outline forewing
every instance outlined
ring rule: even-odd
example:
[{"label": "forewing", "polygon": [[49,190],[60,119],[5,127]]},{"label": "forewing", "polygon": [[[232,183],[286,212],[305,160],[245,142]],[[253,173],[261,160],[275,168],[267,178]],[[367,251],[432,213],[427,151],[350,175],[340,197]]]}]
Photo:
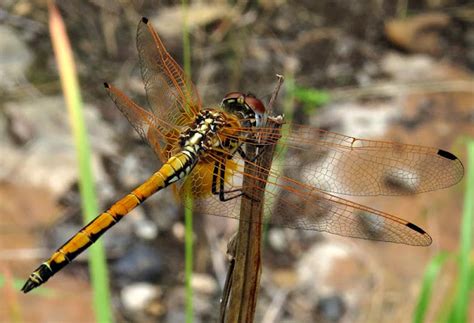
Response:
[{"label": "forewing", "polygon": [[173,125],[186,125],[193,121],[195,116],[199,112],[201,104],[199,96],[192,82],[186,80],[184,73],[180,67],[169,54],[148,19],[142,18],[138,26],[137,33],[137,47],[139,55],[140,66],[149,104],[153,112],[158,118],[167,122]]},{"label": "forewing", "polygon": [[[284,125],[282,132],[283,136],[279,142],[280,148],[274,162],[274,167],[279,167],[284,174],[321,190],[334,193],[350,195],[403,195],[430,191],[448,187],[458,183],[463,176],[463,165],[457,157],[446,151],[436,148],[388,142],[359,139],[306,126],[296,125]],[[270,134],[262,145],[272,145],[276,143],[278,138]],[[264,133],[268,131],[264,128],[258,131]]]}]

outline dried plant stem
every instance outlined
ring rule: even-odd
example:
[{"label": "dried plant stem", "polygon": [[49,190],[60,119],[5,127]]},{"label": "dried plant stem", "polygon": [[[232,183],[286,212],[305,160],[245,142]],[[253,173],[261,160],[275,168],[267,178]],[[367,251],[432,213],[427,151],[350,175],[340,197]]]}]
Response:
[{"label": "dried plant stem", "polygon": [[[253,322],[258,295],[259,284],[261,272],[261,249],[264,197],[265,188],[268,171],[271,167],[275,146],[269,146],[260,154],[255,163],[246,162],[244,172],[250,175],[243,178],[243,195],[241,204],[239,230],[237,234],[230,243],[233,256],[229,270],[223,294],[221,308],[221,322]],[[266,125],[273,128],[274,134],[279,133],[282,123],[280,118],[269,118]],[[247,145],[246,154],[251,161],[257,154],[256,145]],[[277,94],[283,80],[279,77],[279,82],[275,90]]]}]

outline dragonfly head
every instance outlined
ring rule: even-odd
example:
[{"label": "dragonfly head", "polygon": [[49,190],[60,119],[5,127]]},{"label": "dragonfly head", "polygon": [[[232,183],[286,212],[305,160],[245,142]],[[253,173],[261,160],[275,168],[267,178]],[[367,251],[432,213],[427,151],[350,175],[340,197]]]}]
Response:
[{"label": "dragonfly head", "polygon": [[244,120],[244,124],[249,123],[250,126],[259,127],[265,125],[266,121],[266,110],[264,104],[254,95],[250,93],[246,94],[239,92],[229,92],[224,98],[220,106],[226,111],[237,115],[240,119]]}]

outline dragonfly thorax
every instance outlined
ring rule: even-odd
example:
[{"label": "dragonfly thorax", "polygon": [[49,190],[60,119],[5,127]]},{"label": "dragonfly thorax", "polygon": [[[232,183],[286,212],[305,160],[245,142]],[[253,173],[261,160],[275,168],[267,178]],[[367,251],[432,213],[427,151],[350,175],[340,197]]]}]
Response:
[{"label": "dragonfly thorax", "polygon": [[203,152],[217,145],[218,142],[217,133],[226,123],[223,113],[216,110],[202,110],[196,117],[194,124],[183,132],[180,137],[180,144],[183,149],[191,152],[199,156]]}]

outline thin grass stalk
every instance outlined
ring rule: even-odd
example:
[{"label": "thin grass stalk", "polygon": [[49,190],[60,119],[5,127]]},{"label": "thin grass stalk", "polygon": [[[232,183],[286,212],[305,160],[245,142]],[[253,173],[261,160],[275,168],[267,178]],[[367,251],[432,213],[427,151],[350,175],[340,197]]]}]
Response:
[{"label": "thin grass stalk", "polygon": [[[33,290],[32,293],[35,293],[36,295],[40,295],[43,297],[49,297],[54,298],[54,294],[50,288],[46,287],[41,287],[43,288]],[[15,290],[21,290],[25,283],[23,279],[19,279],[15,278],[13,280],[13,285]],[[0,275],[0,289],[5,287],[5,285],[7,282],[6,277],[1,274]]]},{"label": "thin grass stalk", "polygon": [[[79,172],[79,186],[81,197],[81,204],[84,223],[88,223],[98,214],[98,210],[95,189],[91,167],[91,154],[84,120],[82,100],[72,51],[62,17],[52,1],[49,1],[49,7],[50,19],[49,23],[51,38],[60,76],[61,84],[69,114],[70,123],[72,128],[78,162]],[[89,266],[93,290],[95,316],[98,322],[112,322],[112,314],[110,310],[110,299],[109,282],[104,249],[101,241],[97,241],[89,250]]]},{"label": "thin grass stalk", "polygon": [[[8,267],[3,269],[4,284],[1,295],[2,295],[4,301],[3,303],[5,316],[8,317],[9,321],[13,323],[20,322],[24,322],[21,308],[18,299],[18,294],[15,292],[19,289],[15,289],[14,279]],[[2,277],[0,277],[0,285],[2,285]]]},{"label": "thin grass stalk", "polygon": [[438,276],[439,272],[443,266],[449,258],[449,254],[445,252],[441,252],[434,257],[428,265],[425,271],[423,279],[422,286],[418,300],[417,305],[414,312],[413,321],[415,323],[421,323],[425,322],[426,313],[427,313],[432,295],[434,294],[433,288],[437,281]]},{"label": "thin grass stalk", "polygon": [[463,209],[463,214],[461,226],[461,238],[458,265],[459,269],[457,291],[451,314],[449,320],[451,322],[467,322],[469,307],[469,303],[471,299],[470,295],[472,291],[471,274],[473,263],[471,255],[473,249],[474,213],[474,139],[469,139],[467,143],[467,165],[466,184]]},{"label": "thin grass stalk", "polygon": [[[185,319],[186,323],[190,323],[193,322],[193,295],[192,284],[193,258],[193,202],[190,194],[186,194],[185,205]],[[183,20],[183,63],[185,76],[188,81],[187,84],[191,84],[191,54],[188,23],[188,0],[182,0],[181,4],[182,8]],[[192,188],[188,186],[184,188],[189,192]]]}]

